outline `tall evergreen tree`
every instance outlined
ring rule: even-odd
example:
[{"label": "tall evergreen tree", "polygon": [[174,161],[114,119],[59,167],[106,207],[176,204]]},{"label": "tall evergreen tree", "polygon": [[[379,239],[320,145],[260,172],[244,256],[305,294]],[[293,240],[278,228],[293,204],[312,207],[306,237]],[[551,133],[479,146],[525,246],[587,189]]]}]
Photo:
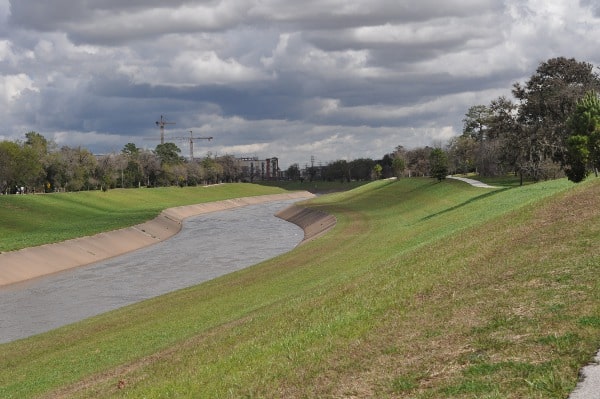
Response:
[{"label": "tall evergreen tree", "polygon": [[439,181],[441,181],[445,179],[448,173],[448,162],[446,153],[440,148],[434,148],[431,152],[429,157],[430,165],[430,172],[431,176],[435,178]]},{"label": "tall evergreen tree", "polygon": [[578,182],[582,181],[589,174],[589,168],[593,168],[597,177],[597,171],[600,166],[600,99],[596,93],[588,92],[584,98],[577,103],[574,113],[568,120],[568,124],[571,129],[571,134],[567,141],[567,151],[565,163],[566,165],[565,171],[568,177],[571,181]]}]

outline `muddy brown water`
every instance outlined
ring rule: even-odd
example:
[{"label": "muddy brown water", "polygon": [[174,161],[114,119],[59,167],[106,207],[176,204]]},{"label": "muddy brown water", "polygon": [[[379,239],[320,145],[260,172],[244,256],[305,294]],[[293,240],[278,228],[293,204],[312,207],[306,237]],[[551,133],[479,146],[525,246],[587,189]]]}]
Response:
[{"label": "muddy brown water", "polygon": [[180,233],[168,240],[134,252],[90,265],[0,288],[0,344],[40,333],[124,306],[206,281],[258,263],[289,251],[302,241],[304,234],[302,228],[278,218],[273,215],[298,200],[288,200],[244,207],[201,215],[186,220]]}]

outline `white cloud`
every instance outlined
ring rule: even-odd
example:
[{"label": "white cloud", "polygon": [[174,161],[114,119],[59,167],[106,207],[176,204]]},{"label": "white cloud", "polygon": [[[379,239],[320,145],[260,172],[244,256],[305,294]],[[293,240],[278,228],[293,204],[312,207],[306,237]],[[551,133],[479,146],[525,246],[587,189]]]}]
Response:
[{"label": "white cloud", "polygon": [[100,146],[109,150],[105,152],[120,152],[126,142],[122,143],[122,138],[118,136],[94,131],[81,132],[77,131],[58,131],[47,135],[46,137],[60,146],[64,146],[90,148],[90,144],[94,144],[94,146]]},{"label": "white cloud", "polygon": [[37,90],[32,81],[26,74],[22,73],[15,75],[0,76],[0,100],[5,106],[9,106],[13,103],[18,100],[19,96],[26,90],[38,91]]},{"label": "white cloud", "polygon": [[189,52],[180,53],[172,63],[172,79],[181,83],[190,85],[216,83],[218,84],[242,82],[258,80],[262,78],[261,73],[258,71],[243,65],[236,60],[231,58],[227,59],[222,59],[213,51],[201,53]]},{"label": "white cloud", "polygon": [[267,156],[262,154],[268,153],[269,143],[254,143],[246,145],[222,146],[218,146],[214,148],[215,152],[221,155],[224,154],[237,154],[237,156],[258,156],[259,153],[265,157]]}]

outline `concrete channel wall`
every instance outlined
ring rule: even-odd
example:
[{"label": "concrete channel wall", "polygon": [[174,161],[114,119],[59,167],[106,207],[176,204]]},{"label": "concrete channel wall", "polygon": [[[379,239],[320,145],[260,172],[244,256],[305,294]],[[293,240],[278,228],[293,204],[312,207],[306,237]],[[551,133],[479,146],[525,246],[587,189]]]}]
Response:
[{"label": "concrete channel wall", "polygon": [[[0,286],[11,284],[108,259],[166,240],[179,232],[185,219],[196,215],[239,207],[289,199],[306,199],[314,197],[314,194],[305,191],[281,194],[247,197],[172,208],[165,210],[155,219],[135,226],[85,237],[0,254]],[[322,212],[294,206],[279,212],[278,217],[300,226],[305,232],[304,241],[314,238],[335,224],[335,218]]]},{"label": "concrete channel wall", "polygon": [[304,238],[301,244],[309,241],[323,234],[336,225],[336,218],[332,215],[310,208],[305,208],[295,205],[293,205],[277,213],[276,216],[295,224],[304,230]]}]

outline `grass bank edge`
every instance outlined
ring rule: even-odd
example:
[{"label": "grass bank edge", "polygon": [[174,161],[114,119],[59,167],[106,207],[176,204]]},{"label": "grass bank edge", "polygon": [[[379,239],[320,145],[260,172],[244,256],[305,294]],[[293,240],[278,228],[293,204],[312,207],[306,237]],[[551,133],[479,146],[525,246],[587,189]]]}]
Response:
[{"label": "grass bank edge", "polygon": [[242,183],[231,183],[215,186],[204,187],[117,189],[105,192],[95,191],[17,196],[0,196],[0,252],[4,252],[67,240],[131,226],[147,221],[155,217],[163,210],[172,207],[237,198],[289,192],[279,187]]},{"label": "grass bank edge", "polygon": [[[317,268],[311,268],[310,265],[303,264],[297,259],[293,260],[294,264],[288,264],[284,262],[292,262],[287,259],[294,259],[295,254],[288,254],[278,260],[261,265],[257,265],[256,267],[249,269],[232,276],[217,280],[208,285],[214,284],[215,289],[218,291],[222,289],[217,287],[224,282],[227,282],[229,288],[235,286],[247,288],[254,286],[250,283],[260,277],[256,273],[261,270],[270,268],[272,270],[276,270],[279,274],[279,278],[281,278],[281,264],[287,264],[291,272],[299,268],[305,268],[313,274],[308,274],[304,276],[304,279],[301,283],[309,296],[305,299],[310,305],[303,308],[303,312],[308,312],[305,320],[309,320],[309,316],[316,309],[314,305],[320,303],[319,295],[310,297],[310,294],[315,292],[314,290],[324,289],[323,287],[327,287],[327,281],[324,279],[340,279],[337,284],[351,284],[345,286],[345,292],[348,293],[351,286],[356,283],[355,278],[358,278],[368,276],[369,270],[355,269],[355,264],[366,261],[364,258],[356,256],[356,253],[349,253],[347,257],[342,260],[345,264],[330,266],[337,268],[336,274],[342,274],[342,266],[352,265],[353,269],[348,271],[349,272],[353,270],[357,273],[355,276],[320,276],[320,278],[324,280],[318,280],[313,277],[319,277]],[[362,222],[365,223],[362,228],[361,233],[368,235],[372,235],[373,238],[377,240],[383,240],[382,236],[378,236],[373,228],[376,227],[368,224],[374,219],[377,218],[379,224],[384,217],[392,215],[376,215],[377,207],[373,206],[369,207],[368,204],[372,202],[375,196],[370,196],[370,193],[375,191],[388,185],[388,183],[377,183],[369,188],[365,187],[357,192],[352,192],[341,194],[337,194],[338,198],[336,199],[328,199],[324,197],[318,199],[316,202],[321,204],[318,206],[329,207],[333,211],[345,209],[345,212],[338,214],[340,223],[336,228],[339,234],[340,230],[341,230],[354,228],[351,218],[357,214],[353,213],[362,210],[360,209],[356,209],[356,206],[363,209],[370,208],[369,211],[372,211],[372,216],[370,217],[363,218]],[[539,186],[534,189],[537,190],[537,194],[531,195],[526,195],[526,190],[519,193],[525,201],[523,201],[524,206],[532,206],[544,196],[549,197],[556,195],[564,195],[565,190],[571,189],[570,187],[565,185],[563,186],[559,183],[553,183],[557,186],[552,187],[548,186]],[[314,262],[319,260],[319,255],[328,255],[324,252],[329,248],[330,250],[333,245],[341,245],[335,243],[338,237],[332,234],[327,236],[323,239],[316,243],[310,244],[304,256],[313,255],[310,259]],[[408,377],[400,375],[398,376],[390,375],[389,377],[392,382],[396,381],[391,385],[397,390],[404,392],[406,387],[411,387],[418,386],[423,382],[423,378],[417,376],[411,379],[410,384],[403,384]],[[356,238],[356,241],[345,242],[346,250],[353,246],[358,246],[357,250],[364,252],[370,243],[367,241],[362,242]],[[474,210],[476,205],[480,208],[485,208],[485,201],[491,200],[491,197],[484,197],[478,201],[480,202],[471,202],[467,204],[465,210]],[[281,279],[279,279],[277,284],[273,283],[273,280],[271,280],[272,287],[268,287],[274,289],[273,295],[277,298],[278,292],[286,291],[287,288],[284,284]],[[96,353],[92,343],[90,343],[86,346],[84,342],[78,350],[84,356]],[[105,380],[106,395],[111,396],[110,391],[116,396],[114,385],[114,378]],[[459,385],[448,385],[446,396],[450,395],[453,391],[455,393],[467,389],[463,385],[461,389],[460,383],[456,383]],[[439,215],[435,216],[440,219],[445,218],[445,222],[456,222],[456,220],[447,216],[451,213],[450,212],[440,213],[439,208],[434,211]],[[393,198],[386,198],[381,201],[391,201],[386,206],[395,206],[394,212],[401,209],[402,207],[401,201],[394,201]],[[251,295],[246,289],[245,293],[241,294],[244,298],[252,297],[252,295],[258,297],[261,293],[260,287],[255,286],[252,290],[253,294]],[[168,388],[164,385],[156,385],[156,387],[146,387],[149,391],[147,392],[154,392],[154,394],[163,390],[163,391]],[[428,223],[432,223],[433,218],[426,219],[420,215],[417,215],[409,222],[413,223],[413,228],[420,219],[424,220]],[[275,308],[281,304],[281,300],[272,302],[270,302],[262,305],[271,310]],[[338,306],[347,306],[343,301],[345,296],[341,296],[338,298],[331,299],[337,301]],[[391,255],[387,254],[388,258],[381,259],[378,264],[379,265],[386,262],[393,262],[398,260],[388,257]],[[230,322],[237,320],[248,320],[241,316],[237,316],[232,313]],[[355,204],[362,201],[362,205],[353,205],[353,203],[344,203],[344,197],[351,198],[354,203]],[[151,312],[149,308],[147,314],[142,313],[139,317],[143,320],[147,317],[151,317],[153,312]],[[260,395],[259,387],[255,383],[250,385],[251,386],[250,390],[254,389],[257,395]],[[188,387],[186,388],[184,383],[180,382],[181,386],[179,388],[171,386],[167,389],[191,389]],[[119,321],[114,323],[107,323],[109,324],[104,326],[109,329],[119,325]],[[182,303],[175,299],[179,295],[183,295],[184,291],[171,297],[176,301],[170,304],[172,305],[175,303]],[[58,365],[63,357],[64,353],[58,353],[56,360]],[[444,186],[437,186],[429,185],[425,188],[435,190],[439,189]],[[190,297],[186,302],[185,297],[179,297],[190,307],[191,298]],[[255,316],[257,320],[265,320],[264,318],[269,316],[261,315]],[[318,365],[313,365],[311,369],[316,373],[318,372]],[[415,187],[407,187],[407,189],[402,192],[404,196],[405,194]],[[296,303],[301,304],[303,300],[299,297],[295,297]],[[179,345],[176,343],[166,343],[166,347]],[[321,265],[325,265],[329,260],[325,259],[320,261]],[[138,337],[142,337],[146,339],[151,339],[138,333],[134,334]],[[242,312],[242,314],[253,316],[258,314],[250,312],[251,313],[246,313]],[[575,190],[585,190],[585,186],[576,187]],[[259,331],[261,328],[261,323],[259,323],[254,325]],[[165,301],[167,297],[163,298],[157,299],[158,303]],[[183,322],[179,318],[173,321],[175,324]],[[332,295],[336,296],[344,292],[332,292]],[[221,320],[221,325],[227,325],[227,320]],[[262,377],[268,379],[274,377],[267,374]],[[243,393],[243,388],[239,387],[236,392]],[[290,344],[298,345],[297,341],[291,340]],[[235,374],[240,373],[240,370],[231,370]],[[454,391],[449,386],[458,386]],[[435,245],[435,241],[431,241],[428,245]],[[66,336],[62,338],[68,342],[70,341]],[[552,201],[552,197],[542,201]],[[297,346],[296,350],[299,351],[303,348]],[[181,373],[190,372],[187,368]],[[473,189],[465,187],[465,190],[469,191]],[[473,191],[473,195],[477,196],[480,194],[475,194],[477,191]],[[257,306],[255,311],[259,310],[261,306]],[[290,383],[286,389],[291,390]],[[312,281],[313,286],[307,286]],[[188,293],[195,291],[195,289],[191,289]],[[240,305],[237,304],[232,307],[236,308]],[[91,339],[92,335],[88,335],[87,338]],[[122,311],[126,313],[132,309]],[[246,391],[246,394],[253,392],[251,391]],[[350,370],[355,373],[355,368]],[[367,317],[364,313],[361,317]],[[39,379],[35,384],[41,382]],[[269,396],[267,393],[262,396]],[[317,286],[322,283],[322,287]],[[451,183],[449,184],[456,185],[456,183]],[[327,361],[322,359],[318,361]],[[40,366],[41,370],[45,368]],[[4,377],[2,380],[7,381]],[[532,189],[528,189],[530,193]],[[528,201],[530,205],[526,205]],[[190,329],[194,327],[186,327]],[[149,353],[153,353],[151,349]],[[464,187],[462,186],[454,186],[457,187]],[[320,294],[323,295],[325,291]],[[129,380],[133,383],[135,381]],[[406,392],[413,392],[409,390]],[[87,361],[90,361],[89,357]],[[230,383],[234,383],[231,380]],[[236,317],[241,317],[237,319]]]}]

